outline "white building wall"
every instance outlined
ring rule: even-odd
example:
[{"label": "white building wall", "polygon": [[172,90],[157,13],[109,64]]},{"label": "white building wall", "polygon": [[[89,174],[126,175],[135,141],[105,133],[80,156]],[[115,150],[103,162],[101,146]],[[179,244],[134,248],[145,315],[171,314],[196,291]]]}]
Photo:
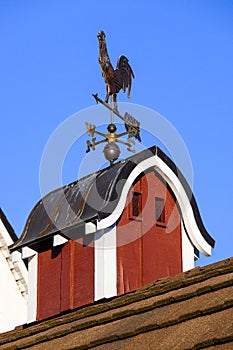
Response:
[{"label": "white building wall", "polygon": [[0,253],[0,332],[5,332],[13,329],[17,326],[26,323],[27,315],[27,304],[26,300],[21,293],[12,272],[11,271],[8,263],[1,250]]},{"label": "white building wall", "polygon": [[0,221],[0,333],[8,331],[13,329],[17,326],[26,323],[27,317],[27,271],[26,267],[21,259],[20,254],[18,255],[16,261],[13,260],[8,248],[9,245],[13,244],[13,240],[7,231],[1,219]]}]

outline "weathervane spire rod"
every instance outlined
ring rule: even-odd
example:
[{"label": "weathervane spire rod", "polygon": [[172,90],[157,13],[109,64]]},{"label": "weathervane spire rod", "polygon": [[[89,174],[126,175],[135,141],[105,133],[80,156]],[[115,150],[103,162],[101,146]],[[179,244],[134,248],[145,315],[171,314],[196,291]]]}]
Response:
[{"label": "weathervane spire rod", "polygon": [[123,116],[121,116],[119,112],[117,112],[119,111],[113,108],[107,103],[103,100],[98,97],[98,93],[94,94],[91,95],[95,98],[97,105],[98,103],[99,102],[105,106],[107,108],[113,113],[117,116],[124,121],[125,121]]}]

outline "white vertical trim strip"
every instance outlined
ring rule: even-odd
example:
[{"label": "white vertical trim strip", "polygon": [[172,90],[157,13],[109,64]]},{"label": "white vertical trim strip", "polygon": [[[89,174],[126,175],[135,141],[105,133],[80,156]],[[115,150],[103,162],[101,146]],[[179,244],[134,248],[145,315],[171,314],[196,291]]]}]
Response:
[{"label": "white vertical trim strip", "polygon": [[38,265],[38,253],[37,255],[36,251],[34,255],[29,257],[28,260],[28,313],[27,322],[30,323],[36,321],[37,305],[37,285]]},{"label": "white vertical trim strip", "polygon": [[194,268],[194,248],[191,242],[188,237],[184,226],[183,221],[181,223],[182,245],[182,271],[184,272],[193,268]]},{"label": "white vertical trim strip", "polygon": [[95,233],[94,245],[95,249],[94,254],[95,258],[94,279],[94,297],[95,301],[104,298],[108,298],[114,296],[116,296],[117,292],[116,283],[117,283],[116,250],[116,224],[109,229],[101,230]]}]

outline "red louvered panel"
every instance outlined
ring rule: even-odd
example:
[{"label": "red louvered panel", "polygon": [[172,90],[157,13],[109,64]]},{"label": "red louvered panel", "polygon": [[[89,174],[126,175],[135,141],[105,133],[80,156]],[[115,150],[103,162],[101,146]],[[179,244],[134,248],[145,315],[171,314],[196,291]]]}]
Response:
[{"label": "red louvered panel", "polygon": [[142,263],[141,258],[142,260],[141,249],[141,238],[140,238],[128,244],[118,247],[117,252],[117,294],[119,295],[136,289],[142,285]]},{"label": "red louvered panel", "polygon": [[141,185],[139,180],[130,192],[128,196],[126,206],[117,224],[117,294],[119,295],[136,289],[142,285],[142,242],[141,238],[142,224],[140,216],[135,218],[133,214],[132,195],[133,192],[141,193]]},{"label": "red louvered panel", "polygon": [[73,262],[74,260],[73,269],[73,307],[77,307],[85,305],[94,302],[94,252],[93,241],[85,245],[82,238],[77,241],[72,241],[73,246],[74,257]]},{"label": "red louvered panel", "polygon": [[61,311],[64,311],[73,308],[73,266],[74,262],[73,241],[69,241],[63,246],[62,250],[62,254],[61,275]]},{"label": "red louvered panel", "polygon": [[[148,193],[148,197],[142,196],[143,203],[145,210],[143,214],[143,264],[143,284],[149,283],[159,278],[176,274],[182,271],[181,228],[181,218],[173,196],[171,192],[167,187],[164,181],[151,172],[142,178],[142,191]],[[156,222],[156,198],[162,199],[164,202],[164,222]]]},{"label": "red louvered panel", "polygon": [[37,313],[37,320],[44,319],[60,313],[61,282],[60,276],[61,274],[61,247],[57,247],[43,251],[38,254],[38,276]]},{"label": "red louvered panel", "polygon": [[78,241],[69,241],[64,245],[57,247],[46,247],[46,242],[42,250],[38,255],[38,287],[37,320],[41,320],[58,314],[63,311],[82,306],[94,302],[94,253],[93,242],[88,243],[87,245],[83,244],[83,240],[81,239]]}]

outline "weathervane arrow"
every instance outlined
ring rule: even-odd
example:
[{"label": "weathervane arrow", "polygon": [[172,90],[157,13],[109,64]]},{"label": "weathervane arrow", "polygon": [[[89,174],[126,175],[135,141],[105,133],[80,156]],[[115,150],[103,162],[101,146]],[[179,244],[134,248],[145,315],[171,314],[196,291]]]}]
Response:
[{"label": "weathervane arrow", "polygon": [[124,117],[114,108],[113,108],[107,103],[98,97],[98,93],[94,94],[91,95],[95,98],[97,104],[99,102],[107,108],[112,112],[118,117],[122,120],[124,121],[126,129],[130,134],[136,138],[141,142],[140,131],[140,122],[127,112],[126,111]]}]

